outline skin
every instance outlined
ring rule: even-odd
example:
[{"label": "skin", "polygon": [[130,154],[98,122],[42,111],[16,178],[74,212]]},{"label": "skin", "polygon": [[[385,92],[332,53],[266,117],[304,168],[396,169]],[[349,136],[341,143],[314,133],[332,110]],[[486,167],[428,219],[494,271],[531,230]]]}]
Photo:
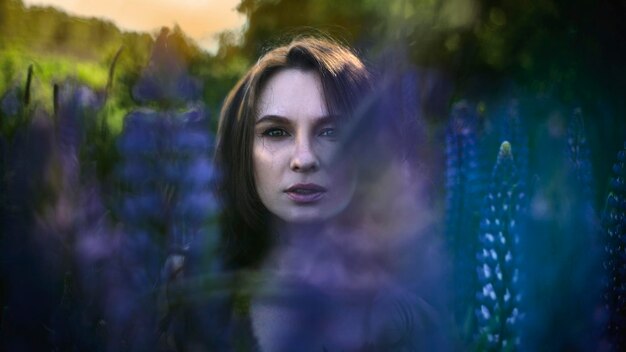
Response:
[{"label": "skin", "polygon": [[[297,69],[285,69],[276,73],[270,78],[261,92],[255,126],[255,134],[253,144],[253,161],[255,182],[261,201],[274,216],[289,224],[323,222],[334,217],[347,207],[354,193],[356,181],[346,162],[336,157],[339,141],[339,128],[336,118],[329,115],[323,96],[321,81],[316,72]],[[315,184],[325,188],[321,198],[312,202],[297,202],[285,191],[296,184]]]}]

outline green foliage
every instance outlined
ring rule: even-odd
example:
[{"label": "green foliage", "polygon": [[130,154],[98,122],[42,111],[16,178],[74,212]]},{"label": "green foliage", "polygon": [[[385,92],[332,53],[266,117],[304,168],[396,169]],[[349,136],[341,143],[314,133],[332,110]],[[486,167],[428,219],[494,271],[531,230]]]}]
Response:
[{"label": "green foliage", "polygon": [[3,10],[3,20],[0,25],[0,87],[0,93],[20,82],[28,66],[32,64],[34,68],[33,100],[48,111],[52,111],[52,87],[54,83],[62,81],[69,77],[98,90],[104,89],[108,80],[108,72],[113,56],[120,47],[125,47],[124,54],[119,60],[114,86],[121,85],[113,90],[114,100],[122,105],[118,109],[128,109],[133,103],[123,86],[132,84],[138,75],[139,69],[145,62],[152,44],[152,39],[149,34],[123,33],[110,22],[94,19],[78,19],[53,8],[31,7],[26,8],[19,0],[3,0],[0,5]]},{"label": "green foliage", "polygon": [[0,53],[0,67],[6,68],[0,75],[3,76],[0,80],[0,91],[5,91],[10,87],[22,82],[29,65],[33,65],[34,73],[32,95],[32,101],[50,111],[52,107],[52,84],[68,77],[74,77],[79,81],[90,86],[97,88],[102,88],[106,85],[107,75],[106,67],[91,61],[81,61],[61,56],[35,54],[13,49]]},{"label": "green foliage", "polygon": [[[20,0],[2,0],[0,5],[2,20],[0,24],[0,93],[22,80],[28,64],[35,64],[35,80],[34,99],[50,112],[52,108],[52,85],[69,77],[100,91],[107,86],[109,68],[118,50],[122,48],[108,94],[107,110],[112,114],[107,120],[113,131],[121,131],[121,117],[137,105],[130,92],[147,62],[154,42],[153,36],[146,33],[123,33],[110,22],[94,18],[88,19],[72,17],[56,9],[48,7],[25,7]],[[224,33],[221,48],[217,56],[211,56],[201,51],[196,44],[176,25],[171,31],[171,43],[189,67],[190,72],[211,90],[205,90],[204,97],[210,111],[218,111],[222,101],[228,91],[252,61],[242,55],[232,35]]]},{"label": "green foliage", "polygon": [[85,19],[74,17],[52,7],[39,7],[35,6],[26,8],[19,0],[3,0],[1,6],[5,11],[3,25],[0,25],[0,48],[16,48],[35,53],[60,54],[90,60],[96,60],[105,53],[116,49],[126,35],[110,22],[97,19]]},{"label": "green foliage", "polygon": [[250,65],[250,61],[239,53],[218,53],[217,57],[207,56],[202,56],[190,65],[190,73],[197,77],[201,78],[205,88],[203,92],[203,100],[213,113],[210,121],[213,131],[217,130],[217,116],[223,100]]},{"label": "green foliage", "polygon": [[242,52],[249,57],[256,57],[280,41],[288,40],[293,35],[301,34],[307,31],[314,34],[319,34],[320,29],[353,44],[370,39],[372,25],[380,23],[380,19],[369,1],[350,0],[346,1],[282,0],[243,0],[237,9],[248,17],[247,28],[243,36]]}]

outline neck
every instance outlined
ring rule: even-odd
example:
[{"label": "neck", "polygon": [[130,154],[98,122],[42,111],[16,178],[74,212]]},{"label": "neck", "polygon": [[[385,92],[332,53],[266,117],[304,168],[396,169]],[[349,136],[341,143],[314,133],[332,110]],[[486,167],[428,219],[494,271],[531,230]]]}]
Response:
[{"label": "neck", "polygon": [[328,250],[332,245],[331,234],[337,231],[336,224],[329,221],[324,222],[296,223],[288,223],[278,219],[274,219],[271,223],[271,232],[276,236],[274,249],[270,253],[267,262],[263,265],[263,269],[282,275],[295,276],[301,278],[306,275],[310,267],[320,260],[321,254],[332,254],[332,251]]},{"label": "neck", "polygon": [[300,242],[315,241],[319,241],[324,234],[331,228],[334,227],[328,222],[318,222],[296,223],[289,223],[279,219],[272,222],[272,231],[278,236],[277,243],[281,246],[288,246],[300,243]]}]

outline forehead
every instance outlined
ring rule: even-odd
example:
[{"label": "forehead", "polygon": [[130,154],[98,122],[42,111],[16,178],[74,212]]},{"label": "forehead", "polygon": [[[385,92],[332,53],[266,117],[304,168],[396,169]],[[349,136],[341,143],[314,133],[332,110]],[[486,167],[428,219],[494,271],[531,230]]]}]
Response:
[{"label": "forehead", "polygon": [[324,98],[322,84],[318,73],[312,70],[288,69],[283,69],[272,75],[266,83],[262,90],[259,98],[257,118],[267,115],[283,116],[291,119],[302,118],[313,118],[328,115],[327,107]]}]

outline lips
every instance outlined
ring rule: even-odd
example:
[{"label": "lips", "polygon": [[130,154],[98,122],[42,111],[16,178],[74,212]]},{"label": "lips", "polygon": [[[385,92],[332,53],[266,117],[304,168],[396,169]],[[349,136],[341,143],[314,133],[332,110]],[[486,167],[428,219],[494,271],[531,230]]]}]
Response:
[{"label": "lips", "polygon": [[285,190],[285,192],[289,198],[293,201],[297,203],[304,204],[313,203],[319,200],[324,197],[327,191],[326,188],[316,184],[309,183],[307,184],[296,184],[292,186]]}]

